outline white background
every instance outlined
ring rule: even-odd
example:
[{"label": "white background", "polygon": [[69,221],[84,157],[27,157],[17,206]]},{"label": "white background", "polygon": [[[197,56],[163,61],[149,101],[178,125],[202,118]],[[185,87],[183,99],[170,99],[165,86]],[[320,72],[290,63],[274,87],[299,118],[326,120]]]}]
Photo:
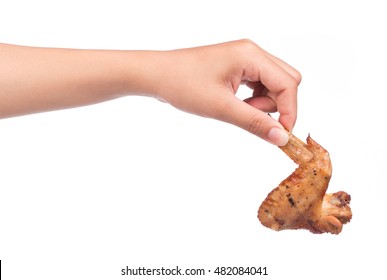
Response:
[{"label": "white background", "polygon": [[[353,219],[338,236],[329,234],[315,235],[303,230],[275,232],[263,227],[256,217],[257,209],[268,193],[296,167],[279,149],[234,126],[184,113],[150,98],[130,97],[88,107],[0,120],[0,255],[3,279],[164,279],[160,276],[152,278],[120,276],[121,268],[144,266],[149,268],[172,267],[214,269],[218,266],[266,266],[269,274],[261,279],[345,279],[358,278],[378,279],[385,274],[386,247],[387,190],[386,168],[387,150],[385,133],[386,71],[386,19],[383,1],[141,1],[78,1],[38,1],[0,0],[0,42],[38,46],[105,49],[171,49],[209,44],[249,37],[267,50],[297,68],[304,75],[299,91],[299,116],[294,133],[304,140],[308,133],[330,152],[334,171],[328,192],[343,190],[352,195]],[[234,279],[233,277],[209,275],[193,279]],[[242,99],[249,92],[243,88],[239,93]],[[257,279],[261,277],[241,276],[236,279]],[[175,279],[192,279],[186,275]]]}]

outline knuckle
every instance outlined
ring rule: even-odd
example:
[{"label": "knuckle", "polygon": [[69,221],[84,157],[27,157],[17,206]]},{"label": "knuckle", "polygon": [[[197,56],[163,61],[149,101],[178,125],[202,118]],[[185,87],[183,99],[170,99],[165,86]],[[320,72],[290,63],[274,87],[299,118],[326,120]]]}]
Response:
[{"label": "knuckle", "polygon": [[259,136],[262,135],[263,131],[263,124],[264,120],[257,115],[259,114],[256,114],[248,120],[247,126],[247,130],[251,133]]},{"label": "knuckle", "polygon": [[238,46],[239,46],[242,53],[247,52],[255,52],[260,49],[256,43],[249,39],[242,39],[237,41]]},{"label": "knuckle", "polygon": [[300,84],[302,80],[302,76],[300,72],[296,70],[295,71],[293,75],[294,78],[297,83],[298,86]]},{"label": "knuckle", "polygon": [[256,46],[256,45],[251,39],[245,38],[244,39],[240,39],[239,42],[244,45],[247,45],[252,46],[250,45]]}]

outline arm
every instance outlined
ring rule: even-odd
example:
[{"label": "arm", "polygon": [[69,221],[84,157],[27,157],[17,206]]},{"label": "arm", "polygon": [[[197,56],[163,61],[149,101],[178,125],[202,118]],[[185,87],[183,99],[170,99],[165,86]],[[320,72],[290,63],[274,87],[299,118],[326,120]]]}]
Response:
[{"label": "arm", "polygon": [[[215,45],[170,51],[120,51],[37,48],[0,44],[0,118],[73,107],[96,103],[132,94],[152,96],[169,103],[182,110],[199,115],[216,119],[234,124],[276,145],[284,145],[289,139],[283,128],[291,130],[296,122],[296,98],[297,88],[301,78],[297,71],[282,61],[269,54],[250,41],[243,40]],[[244,102],[234,96],[240,84],[246,84],[253,89],[253,96]],[[280,112],[279,123],[264,112]]]},{"label": "arm", "polygon": [[152,52],[85,50],[26,47],[0,44],[0,118],[74,107],[91,104],[108,100],[123,96],[129,93],[136,94],[150,91],[146,85],[146,69],[144,64],[149,63],[147,67],[152,68]]}]

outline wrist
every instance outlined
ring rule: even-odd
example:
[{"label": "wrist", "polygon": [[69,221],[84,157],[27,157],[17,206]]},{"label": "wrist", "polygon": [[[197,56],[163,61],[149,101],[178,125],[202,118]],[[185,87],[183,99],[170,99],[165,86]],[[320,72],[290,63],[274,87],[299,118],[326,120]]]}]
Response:
[{"label": "wrist", "polygon": [[167,64],[166,52],[158,51],[127,51],[124,58],[125,62],[125,69],[121,70],[124,74],[125,92],[126,95],[137,95],[148,96],[163,100],[162,94],[163,82],[167,81],[166,75],[169,70]]}]

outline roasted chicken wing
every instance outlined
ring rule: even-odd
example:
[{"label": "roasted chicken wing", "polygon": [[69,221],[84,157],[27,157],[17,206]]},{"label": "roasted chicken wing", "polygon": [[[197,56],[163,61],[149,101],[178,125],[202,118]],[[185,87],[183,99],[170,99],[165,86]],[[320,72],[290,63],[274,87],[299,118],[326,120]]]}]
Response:
[{"label": "roasted chicken wing", "polygon": [[293,135],[290,135],[290,139],[287,145],[281,148],[299,167],[275,189],[271,191],[261,205],[258,211],[258,218],[263,225],[277,231],[288,229],[306,229],[314,233],[323,233],[328,232],[336,234],[341,232],[343,224],[349,222],[352,217],[351,209],[349,205],[350,201],[350,195],[342,191],[331,194],[326,194],[332,171],[331,163],[328,152],[309,136],[306,144]]}]

